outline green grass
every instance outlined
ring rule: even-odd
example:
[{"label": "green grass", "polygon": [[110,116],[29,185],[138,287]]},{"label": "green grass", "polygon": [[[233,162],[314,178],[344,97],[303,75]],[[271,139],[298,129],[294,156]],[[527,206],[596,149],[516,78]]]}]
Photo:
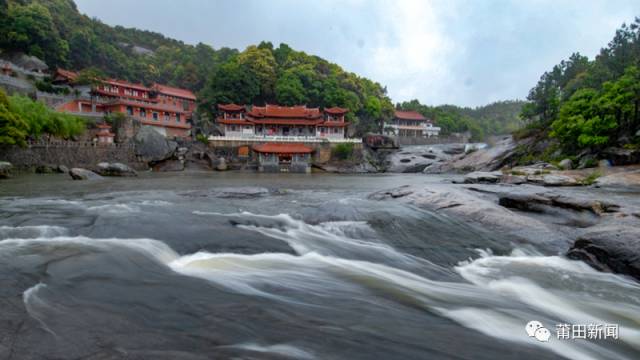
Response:
[{"label": "green grass", "polygon": [[593,185],[598,178],[602,176],[601,172],[595,171],[591,173],[581,181],[582,185]]}]

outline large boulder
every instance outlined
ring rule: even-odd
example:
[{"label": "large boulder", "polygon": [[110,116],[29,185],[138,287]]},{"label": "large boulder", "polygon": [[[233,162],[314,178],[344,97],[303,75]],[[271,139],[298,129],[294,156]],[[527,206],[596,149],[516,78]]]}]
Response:
[{"label": "large boulder", "polygon": [[0,179],[5,179],[10,177],[13,166],[11,163],[3,161],[0,161]]},{"label": "large boulder", "polygon": [[102,162],[97,165],[98,174],[105,176],[119,176],[123,177],[128,176],[137,176],[137,172],[126,165],[121,163],[112,163]]},{"label": "large boulder", "polygon": [[225,158],[221,157],[218,161],[217,165],[216,165],[215,169],[219,171],[224,171],[228,170],[228,166],[226,161]]},{"label": "large boulder", "polygon": [[452,157],[445,152],[444,149],[448,149],[451,145],[422,145],[420,146],[405,146],[399,151],[394,152],[387,158],[388,166],[387,171],[395,173],[418,173],[422,172],[433,164],[448,160]]},{"label": "large boulder", "polygon": [[69,172],[69,168],[67,166],[63,165],[58,165],[55,170],[58,173],[65,174]]},{"label": "large boulder", "polygon": [[628,226],[610,225],[611,226],[601,227],[595,230],[582,235],[575,242],[566,255],[572,259],[581,260],[586,262],[595,268],[602,271],[608,271],[628,275],[640,280],[640,228]]},{"label": "large boulder", "polygon": [[573,161],[570,159],[566,158],[559,162],[559,167],[564,170],[571,170],[573,167]]},{"label": "large boulder", "polygon": [[69,174],[72,178],[74,180],[98,180],[103,179],[103,177],[89,170],[88,170],[81,168],[73,168],[69,170]]},{"label": "large boulder", "polygon": [[177,143],[168,140],[161,134],[155,130],[150,126],[143,126],[136,134],[134,139],[136,155],[142,157],[144,161],[153,162],[161,161],[172,157],[177,148]]}]

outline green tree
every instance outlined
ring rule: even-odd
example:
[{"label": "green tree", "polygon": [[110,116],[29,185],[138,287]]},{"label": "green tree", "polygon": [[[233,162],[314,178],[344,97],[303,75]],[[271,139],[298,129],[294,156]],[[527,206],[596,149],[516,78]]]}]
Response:
[{"label": "green tree", "polygon": [[23,146],[26,144],[25,139],[28,132],[28,126],[24,120],[17,114],[11,111],[11,107],[8,98],[2,89],[0,89],[0,144],[9,145],[18,145]]}]

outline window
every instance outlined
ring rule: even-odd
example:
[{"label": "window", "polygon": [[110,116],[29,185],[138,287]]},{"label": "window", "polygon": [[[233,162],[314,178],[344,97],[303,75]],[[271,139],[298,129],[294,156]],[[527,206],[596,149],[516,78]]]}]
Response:
[{"label": "window", "polygon": [[180,123],[180,115],[181,114],[177,113],[175,115],[176,122],[179,123]]},{"label": "window", "polygon": [[140,108],[139,111],[140,117],[146,118],[146,110],[144,108]]},{"label": "window", "polygon": [[164,114],[164,121],[167,122],[170,120],[170,114],[166,112]]},{"label": "window", "polygon": [[127,106],[126,111],[126,113],[130,116],[134,115],[133,114],[133,107],[129,106]]},{"label": "window", "polygon": [[153,112],[152,116],[154,121],[157,121],[158,119],[158,114],[157,112]]}]

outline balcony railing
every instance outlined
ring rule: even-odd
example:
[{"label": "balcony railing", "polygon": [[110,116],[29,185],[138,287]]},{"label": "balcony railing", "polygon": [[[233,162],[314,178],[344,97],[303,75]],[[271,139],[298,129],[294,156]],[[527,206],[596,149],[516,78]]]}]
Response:
[{"label": "balcony railing", "polygon": [[254,136],[209,136],[208,141],[244,141],[267,142],[306,142],[308,143],[312,142],[347,143],[362,143],[362,139],[321,137],[315,136]]}]

